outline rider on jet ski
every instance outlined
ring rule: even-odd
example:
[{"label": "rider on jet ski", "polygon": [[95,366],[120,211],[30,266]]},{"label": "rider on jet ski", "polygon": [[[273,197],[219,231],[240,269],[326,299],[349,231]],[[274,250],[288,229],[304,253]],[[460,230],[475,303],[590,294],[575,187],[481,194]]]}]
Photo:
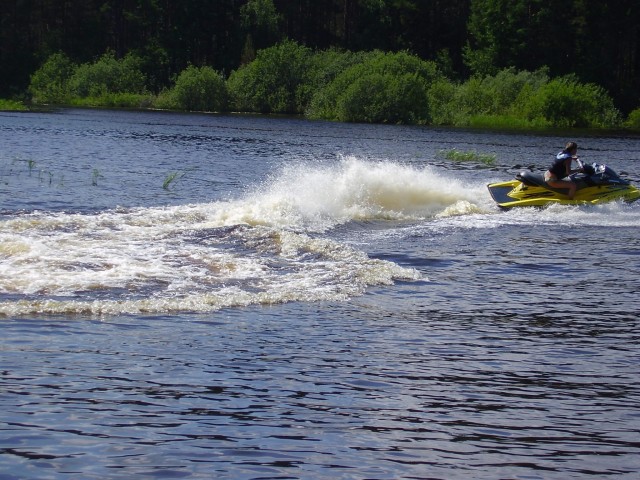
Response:
[{"label": "rider on jet ski", "polygon": [[[628,203],[640,200],[640,190],[634,186],[627,180],[620,178],[616,172],[607,165],[594,163],[590,164],[583,164],[577,157],[577,143],[569,142],[566,146],[556,157],[555,161],[544,174],[527,170],[523,170],[516,175],[514,180],[494,183],[488,185],[489,192],[500,208],[507,209],[515,207],[543,207],[553,204],[575,205],[580,204],[596,204],[621,200]],[[574,159],[578,165],[578,169],[571,171],[571,163]],[[581,174],[572,174],[577,172]]]},{"label": "rider on jet ski", "polygon": [[568,142],[563,150],[556,155],[556,158],[549,169],[545,172],[544,177],[545,182],[550,186],[556,188],[569,188],[568,198],[572,200],[575,195],[577,186],[572,180],[561,180],[573,173],[582,171],[581,168],[574,170],[571,169],[571,164],[573,160],[579,161],[577,157],[577,143],[573,142]]}]

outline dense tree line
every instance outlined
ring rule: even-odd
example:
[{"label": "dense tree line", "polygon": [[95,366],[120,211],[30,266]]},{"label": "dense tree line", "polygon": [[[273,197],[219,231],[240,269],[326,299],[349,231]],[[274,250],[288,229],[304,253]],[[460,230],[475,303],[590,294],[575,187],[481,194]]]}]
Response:
[{"label": "dense tree line", "polygon": [[640,3],[636,0],[227,0],[3,0],[0,11],[0,97],[18,97],[25,94],[32,75],[51,55],[62,52],[75,64],[93,62],[110,52],[116,59],[124,59],[129,53],[138,59],[148,87],[156,94],[172,84],[187,67],[210,67],[227,77],[241,66],[254,60],[258,51],[289,39],[312,50],[326,50],[332,47],[354,52],[379,50],[389,52],[406,51],[424,60],[434,61],[450,79],[466,80],[473,75],[491,76],[509,67],[533,72],[545,67],[551,77],[574,74],[579,81],[600,85],[612,96],[618,108],[626,113],[640,105]]},{"label": "dense tree line", "polygon": [[171,85],[157,94],[150,91],[146,74],[142,70],[143,59],[131,52],[119,60],[111,51],[91,63],[76,64],[63,53],[52,54],[31,77],[29,89],[34,104],[54,104],[88,106],[170,109],[225,112],[232,111],[295,114],[303,114],[309,118],[354,122],[389,123],[510,128],[616,128],[621,126],[640,129],[640,109],[633,110],[625,120],[606,91],[595,84],[579,82],[574,75],[550,78],[546,68],[533,72],[505,68],[494,75],[474,76],[465,81],[451,80],[434,61],[426,61],[406,52],[354,52],[334,49],[314,50],[290,40],[285,41],[257,51],[255,59],[241,66],[226,77],[209,66],[198,67],[191,65],[182,71]]}]

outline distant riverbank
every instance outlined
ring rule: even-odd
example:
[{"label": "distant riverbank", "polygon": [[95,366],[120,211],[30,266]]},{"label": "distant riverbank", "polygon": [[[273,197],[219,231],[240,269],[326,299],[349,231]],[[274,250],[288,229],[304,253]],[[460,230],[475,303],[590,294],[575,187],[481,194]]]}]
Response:
[{"label": "distant riverbank", "polygon": [[178,75],[169,87],[154,92],[151,80],[146,76],[141,59],[131,53],[120,59],[110,52],[91,63],[75,64],[61,52],[51,55],[31,77],[29,88],[22,101],[4,101],[0,107],[9,111],[47,105],[211,112],[235,112],[302,115],[306,118],[355,123],[395,124],[510,129],[640,129],[640,108],[625,116],[615,105],[609,94],[598,85],[580,82],[574,76],[550,77],[545,69],[532,72],[510,68],[483,77],[475,76],[461,82],[446,75],[440,65],[405,52],[392,53],[379,51],[359,52],[329,50],[315,51],[291,41],[258,51],[255,59],[226,76],[208,66],[189,66]]}]

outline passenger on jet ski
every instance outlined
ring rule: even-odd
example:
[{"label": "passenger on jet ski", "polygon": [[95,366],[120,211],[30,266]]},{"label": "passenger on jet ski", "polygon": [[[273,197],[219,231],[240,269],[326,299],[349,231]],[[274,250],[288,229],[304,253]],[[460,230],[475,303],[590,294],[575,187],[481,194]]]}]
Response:
[{"label": "passenger on jet ski", "polygon": [[549,169],[545,172],[544,177],[545,182],[550,186],[556,188],[569,188],[568,198],[572,200],[575,195],[577,187],[576,183],[570,179],[568,180],[562,180],[573,173],[582,171],[581,168],[574,170],[571,169],[571,164],[574,159],[580,163],[577,157],[577,143],[573,142],[568,142],[563,150],[556,155],[556,158]]}]

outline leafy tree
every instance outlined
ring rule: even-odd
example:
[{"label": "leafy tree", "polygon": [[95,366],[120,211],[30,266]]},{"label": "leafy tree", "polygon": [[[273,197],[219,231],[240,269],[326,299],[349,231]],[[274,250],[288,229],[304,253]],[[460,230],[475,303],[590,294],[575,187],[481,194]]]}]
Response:
[{"label": "leafy tree", "polygon": [[[240,16],[242,25],[246,31],[247,39],[245,43],[245,51],[247,48],[247,40],[250,44],[252,49],[258,50],[272,46],[283,38],[280,32],[280,25],[282,21],[282,17],[277,11],[272,0],[248,0],[245,4],[240,7]],[[250,52],[245,52],[245,58],[252,60]]]},{"label": "leafy tree", "polygon": [[[359,0],[345,3],[353,3],[350,16],[352,23],[346,47],[359,50],[409,51],[426,60],[435,60],[446,51],[451,60],[450,71],[462,70],[461,51],[467,37],[467,28],[466,21],[468,17],[470,0]],[[348,11],[346,5],[343,10]]]},{"label": "leafy tree", "polygon": [[456,90],[453,101],[459,117],[467,119],[475,115],[503,115],[513,113],[514,105],[524,92],[535,91],[548,82],[548,77],[545,69],[533,73],[526,71],[517,71],[513,68],[508,68],[500,71],[494,75],[481,77],[476,75],[460,85]]},{"label": "leafy tree", "polygon": [[[393,54],[380,52],[372,52],[361,62],[354,65],[343,72],[324,88],[315,94],[306,113],[311,117],[334,120],[403,123],[425,123],[430,121],[428,91],[429,85],[441,77],[434,62],[426,62],[405,52]],[[381,113],[386,108],[387,114]]]},{"label": "leafy tree", "polygon": [[[637,20],[640,16],[640,2],[633,0],[328,0],[184,0],[177,2],[162,0],[15,0],[3,2],[0,12],[0,95],[23,98],[32,76],[52,54],[63,52],[74,65],[91,65],[106,52],[113,52],[114,59],[125,59],[129,53],[140,59],[137,67],[146,79],[146,89],[157,92],[171,85],[171,80],[190,65],[211,67],[225,75],[254,60],[256,52],[287,39],[312,51],[369,52],[379,49],[390,53],[407,51],[423,60],[435,61],[448,78],[464,84],[470,73],[483,77],[494,77],[506,68],[534,72],[547,66],[549,76],[558,78],[573,73],[581,83],[599,85],[611,94],[618,108],[627,113],[640,105],[640,31]],[[309,103],[312,80],[307,76],[297,88],[296,98],[284,109],[299,111]],[[437,87],[450,92],[450,85],[440,82]],[[315,84],[322,86],[332,73]],[[261,108],[271,112],[272,108],[263,102]]]},{"label": "leafy tree", "polygon": [[108,52],[95,62],[79,65],[75,70],[68,83],[70,93],[79,97],[97,97],[111,93],[144,93],[146,88],[146,78],[140,68],[140,58],[130,53],[122,59],[116,59],[113,52]]},{"label": "leafy tree", "polygon": [[337,31],[345,25],[339,20],[344,18],[343,9],[347,7],[348,3],[358,2],[360,0],[326,0],[322,1],[312,0],[274,0],[274,4],[282,16],[282,27],[284,35],[291,40],[311,48],[326,49],[332,46],[341,46],[339,38],[342,34]]},{"label": "leafy tree", "polygon": [[456,105],[455,99],[458,85],[446,78],[436,79],[429,87],[427,92],[430,109],[431,124],[439,126],[448,125],[456,125],[460,112]]},{"label": "leafy tree", "polygon": [[520,102],[523,114],[530,119],[540,118],[545,120],[548,126],[563,128],[605,128],[620,125],[620,112],[616,109],[610,96],[598,85],[580,83],[573,75],[560,78],[556,78],[543,85],[529,97]]},{"label": "leafy tree", "polygon": [[69,93],[68,88],[68,83],[76,67],[66,55],[62,53],[57,53],[50,56],[44,63],[31,77],[29,89],[35,103],[64,103],[68,98]]},{"label": "leafy tree", "polygon": [[584,82],[598,84],[613,92],[620,104],[626,107],[637,105],[640,100],[640,93],[636,87],[640,77],[640,31],[637,20],[640,16],[640,3],[635,0],[604,1],[600,0],[471,0],[468,22],[468,41],[464,54],[465,61],[473,73],[481,75],[492,75],[501,69],[509,67],[532,71],[547,66],[552,77],[574,74]]},{"label": "leafy tree", "polygon": [[528,33],[526,18],[528,14],[528,0],[471,0],[471,9],[468,24],[470,40],[465,49],[464,56],[466,64],[474,74],[482,76],[495,74],[502,67],[515,66],[514,60],[518,55],[518,50],[525,47]]},{"label": "leafy tree", "polygon": [[211,67],[200,67],[190,66],[182,72],[177,79],[174,88],[170,91],[170,96],[173,101],[172,107],[192,111],[224,111],[227,106],[227,94],[225,82],[222,76]]},{"label": "leafy tree", "polygon": [[624,124],[624,126],[630,129],[635,130],[640,130],[640,108],[638,108],[630,112],[627,119]]},{"label": "leafy tree", "polygon": [[573,64],[561,74],[575,73],[582,81],[596,83],[611,93],[621,109],[628,112],[640,105],[640,36],[640,3],[636,0],[618,0],[614,1],[584,0],[580,2],[576,1],[576,10],[580,12],[578,27],[579,41]]},{"label": "leafy tree", "polygon": [[325,87],[341,73],[350,67],[363,61],[367,54],[341,50],[334,48],[315,52],[309,57],[307,67],[304,71],[303,81],[298,87],[296,94],[296,99],[298,107],[300,111],[306,111],[314,94]]},{"label": "leafy tree", "polygon": [[227,83],[232,102],[235,108],[242,111],[252,111],[264,113],[301,113],[296,101],[296,92],[305,77],[305,71],[308,66],[308,60],[311,54],[311,50],[292,41],[285,41],[275,46],[259,51],[255,61],[238,69],[231,74]]},{"label": "leafy tree", "polygon": [[173,73],[182,71],[190,64],[199,66],[208,65],[221,72],[229,72],[238,66],[244,40],[242,34],[239,7],[246,1],[232,0],[185,0],[168,2],[163,0],[162,25],[158,27],[161,33],[159,37],[159,46],[165,49],[171,62],[170,69]]},{"label": "leafy tree", "polygon": [[427,87],[425,79],[414,73],[408,73],[397,75],[377,73],[372,73],[354,80],[339,98],[336,104],[335,118],[340,121],[351,122],[386,123],[394,123],[411,124],[426,123],[429,119],[429,112],[427,94]]}]

